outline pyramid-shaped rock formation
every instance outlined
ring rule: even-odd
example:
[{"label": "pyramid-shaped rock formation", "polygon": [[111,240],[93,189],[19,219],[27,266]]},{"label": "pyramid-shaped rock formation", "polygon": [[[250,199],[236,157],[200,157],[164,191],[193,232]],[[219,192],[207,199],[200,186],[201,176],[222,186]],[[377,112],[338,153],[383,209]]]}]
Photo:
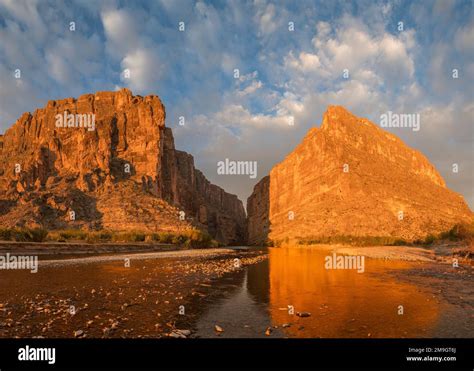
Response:
[{"label": "pyramid-shaped rock formation", "polygon": [[264,178],[257,184],[247,202],[249,243],[258,244],[273,241],[307,239],[336,236],[389,236],[407,240],[414,240],[448,230],[458,223],[471,223],[472,213],[462,196],[446,188],[444,180],[423,154],[405,145],[399,138],[385,131],[366,119],[358,118],[340,106],[330,106],[325,114],[320,128],[312,128],[300,144]]}]

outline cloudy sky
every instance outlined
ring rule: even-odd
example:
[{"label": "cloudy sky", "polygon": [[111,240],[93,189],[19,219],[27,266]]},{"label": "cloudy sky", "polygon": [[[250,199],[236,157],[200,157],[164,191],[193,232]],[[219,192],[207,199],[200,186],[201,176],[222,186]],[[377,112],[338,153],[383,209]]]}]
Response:
[{"label": "cloudy sky", "polygon": [[[48,100],[79,95],[100,90],[114,90],[124,86],[141,95],[153,93],[160,96],[167,108],[167,126],[173,128],[177,147],[194,155],[196,164],[211,181],[238,195],[245,202],[255,183],[296,146],[310,127],[319,126],[327,104],[338,104],[377,123],[384,112],[421,113],[421,129],[417,132],[404,128],[389,129],[409,145],[422,151],[435,165],[452,189],[463,194],[473,210],[474,161],[473,132],[474,108],[474,18],[472,1],[266,1],[195,1],[181,0],[139,1],[72,1],[0,0],[0,132],[4,132],[22,113],[43,106]],[[217,162],[225,159],[258,161],[258,178],[217,175]],[[452,173],[452,163],[459,163],[459,173]],[[184,126],[177,125],[179,116],[186,118]],[[21,69],[21,79],[15,79],[15,69]],[[124,78],[124,69],[130,70],[130,79]],[[458,70],[458,79],[453,78],[453,69]],[[234,69],[239,69],[239,78],[234,77]],[[350,78],[342,78],[345,68]],[[70,30],[71,21],[75,23],[75,31]],[[184,22],[184,32],[179,29],[180,22]],[[287,125],[292,116],[295,125]]]}]

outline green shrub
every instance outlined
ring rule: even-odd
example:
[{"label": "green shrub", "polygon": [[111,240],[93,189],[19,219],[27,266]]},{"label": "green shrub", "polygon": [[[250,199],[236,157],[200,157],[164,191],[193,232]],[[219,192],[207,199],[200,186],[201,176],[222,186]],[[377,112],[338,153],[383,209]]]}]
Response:
[{"label": "green shrub", "polygon": [[172,243],[173,237],[173,236],[171,233],[167,232],[161,232],[159,233],[158,234],[158,241],[162,243]]},{"label": "green shrub", "polygon": [[193,229],[186,231],[177,233],[163,232],[148,234],[141,232],[114,232],[105,230],[88,232],[76,229],[62,230],[48,232],[48,231],[42,228],[31,229],[25,228],[0,228],[0,240],[11,241],[38,242],[42,242],[47,239],[50,241],[67,242],[73,240],[87,241],[89,243],[94,243],[110,241],[121,242],[146,242],[155,241],[168,244],[183,245],[191,248],[208,247],[215,247],[219,246],[218,242],[213,239],[208,233],[197,229]]},{"label": "green shrub", "polygon": [[186,235],[178,234],[176,236],[175,234],[173,238],[172,239],[172,243],[175,244],[179,245],[184,244],[187,240],[188,239]]},{"label": "green shrub", "polygon": [[213,239],[212,239],[210,243],[210,247],[212,248],[216,248],[219,247],[219,242]]},{"label": "green shrub", "polygon": [[299,238],[297,241],[298,244],[306,245],[313,244],[339,244],[357,246],[400,246],[409,244],[405,240],[397,238],[390,236],[363,236],[341,235],[337,235],[335,236],[322,236],[303,238]]},{"label": "green shrub", "polygon": [[144,242],[145,240],[146,235],[143,233],[133,233],[133,237],[132,238],[134,242]]},{"label": "green shrub", "polygon": [[111,232],[107,231],[102,231],[98,233],[99,240],[104,241],[111,241],[113,236]]},{"label": "green shrub", "polygon": [[408,242],[402,239],[396,239],[393,243],[394,246],[403,246],[408,245]]},{"label": "green shrub", "polygon": [[111,241],[113,236],[113,233],[109,231],[98,231],[94,232],[84,232],[86,236],[85,240],[89,243],[99,243]]},{"label": "green shrub", "polygon": [[454,241],[470,239],[474,238],[474,224],[469,225],[463,224],[456,224],[447,232],[442,233],[441,236],[452,241]]},{"label": "green shrub", "polygon": [[48,231],[42,228],[36,228],[31,230],[30,231],[32,241],[37,242],[44,242],[46,239],[48,235]]},{"label": "green shrub", "polygon": [[93,233],[88,233],[86,238],[86,242],[89,243],[95,243],[99,242],[98,236]]},{"label": "green shrub", "polygon": [[67,241],[70,240],[86,240],[88,237],[88,233],[77,229],[69,229],[71,230],[67,230],[61,231],[59,233],[59,237]]},{"label": "green shrub", "polygon": [[21,242],[29,242],[33,239],[31,239],[31,235],[27,229],[21,228],[13,228],[12,231],[12,236],[14,241]]},{"label": "green shrub", "polygon": [[0,228],[0,240],[12,241],[23,242],[43,242],[48,235],[48,231],[44,229],[40,228],[28,229],[30,228]]},{"label": "green shrub", "polygon": [[112,233],[108,232],[106,233],[110,234],[110,239],[116,242],[144,242],[146,238],[146,234],[141,232],[120,232]]},{"label": "green shrub", "polygon": [[424,241],[422,242],[426,245],[432,245],[434,242],[436,238],[433,234],[428,234],[430,235],[427,235]]},{"label": "green shrub", "polygon": [[13,237],[12,234],[12,230],[9,228],[0,228],[0,240],[7,241],[11,241]]}]

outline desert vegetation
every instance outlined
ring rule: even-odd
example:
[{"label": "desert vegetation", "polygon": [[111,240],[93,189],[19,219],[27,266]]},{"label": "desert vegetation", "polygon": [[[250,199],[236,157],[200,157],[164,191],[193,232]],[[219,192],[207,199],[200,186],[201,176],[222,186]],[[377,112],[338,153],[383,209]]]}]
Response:
[{"label": "desert vegetation", "polygon": [[268,246],[279,246],[294,242],[299,245],[328,244],[337,244],[355,246],[430,246],[439,243],[448,242],[463,242],[470,243],[474,242],[474,222],[470,224],[455,224],[450,230],[442,232],[438,234],[429,234],[423,239],[412,240],[412,241],[390,236],[361,236],[347,235],[325,236],[320,236],[297,238],[295,242],[288,239],[278,240],[269,240],[267,243]]},{"label": "desert vegetation", "polygon": [[0,240],[5,241],[30,242],[75,242],[98,243],[156,243],[178,245],[191,248],[212,247],[217,247],[219,244],[206,232],[196,229],[192,229],[180,232],[158,232],[154,233],[137,231],[110,231],[106,230],[98,231],[87,231],[76,229],[58,230],[50,231],[40,228],[0,228]]}]

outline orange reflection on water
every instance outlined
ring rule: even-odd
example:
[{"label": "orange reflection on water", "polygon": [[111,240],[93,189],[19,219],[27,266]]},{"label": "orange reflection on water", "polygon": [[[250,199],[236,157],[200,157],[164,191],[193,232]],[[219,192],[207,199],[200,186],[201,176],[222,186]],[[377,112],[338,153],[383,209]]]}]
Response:
[{"label": "orange reflection on water", "polygon": [[[375,337],[428,337],[437,322],[440,308],[430,294],[422,292],[417,286],[399,281],[387,271],[411,268],[415,266],[402,262],[385,261],[365,258],[365,273],[359,273],[355,270],[326,270],[324,264],[324,257],[333,253],[312,247],[269,248],[270,280],[270,297],[269,310],[273,325],[280,326],[286,322],[292,325],[284,330],[288,337],[356,337],[360,338]],[[297,317],[296,312],[310,312],[312,316],[305,318]],[[295,315],[288,314],[288,305],[294,306]],[[401,304],[403,308],[403,315],[398,314]]]}]

